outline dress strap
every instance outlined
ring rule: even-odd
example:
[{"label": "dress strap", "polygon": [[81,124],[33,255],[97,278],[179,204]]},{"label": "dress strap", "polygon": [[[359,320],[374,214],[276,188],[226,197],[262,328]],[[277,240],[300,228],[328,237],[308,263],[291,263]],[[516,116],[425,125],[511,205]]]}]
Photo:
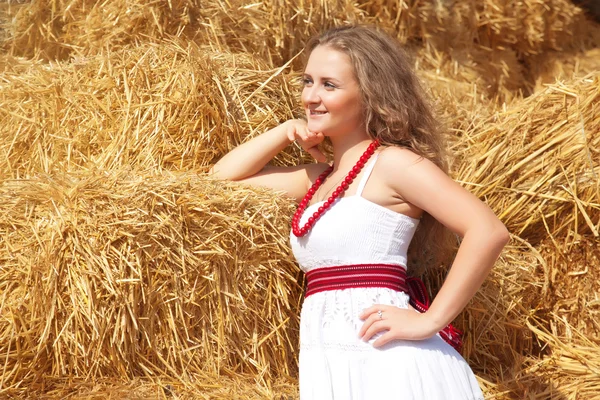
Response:
[{"label": "dress strap", "polygon": [[370,176],[373,169],[377,160],[379,153],[375,153],[365,169],[363,175],[359,183],[356,193],[357,196],[362,196],[362,193]]}]

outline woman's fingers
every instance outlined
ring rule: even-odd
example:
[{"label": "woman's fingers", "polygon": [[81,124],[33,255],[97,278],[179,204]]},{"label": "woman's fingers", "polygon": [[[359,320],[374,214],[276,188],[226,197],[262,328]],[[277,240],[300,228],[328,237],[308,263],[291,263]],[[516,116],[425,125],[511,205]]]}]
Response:
[{"label": "woman's fingers", "polygon": [[382,320],[375,320],[371,323],[370,323],[363,336],[362,335],[362,340],[366,342],[370,340],[374,335],[382,331],[389,331],[390,327],[388,321]]},{"label": "woman's fingers", "polygon": [[364,310],[359,316],[360,319],[364,321],[363,325],[359,331],[359,337],[361,338],[366,335],[366,333],[375,322],[383,320],[379,315],[380,310],[382,318],[384,314],[384,308],[387,306],[378,305],[374,305]]},{"label": "woman's fingers", "polygon": [[313,132],[308,129],[304,120],[289,120],[288,125],[287,136],[290,141],[297,141],[300,146],[319,162],[326,162],[327,160],[326,156],[321,152],[317,146],[324,140],[324,135],[319,132]]},{"label": "woman's fingers", "polygon": [[388,330],[387,332],[382,335],[377,339],[373,342],[373,347],[378,348],[384,345],[393,340],[395,340],[395,338],[391,331]]}]

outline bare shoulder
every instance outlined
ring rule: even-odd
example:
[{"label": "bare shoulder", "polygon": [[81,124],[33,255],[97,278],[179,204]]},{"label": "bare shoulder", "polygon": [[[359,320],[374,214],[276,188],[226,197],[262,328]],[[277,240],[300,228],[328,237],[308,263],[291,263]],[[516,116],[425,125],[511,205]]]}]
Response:
[{"label": "bare shoulder", "polygon": [[384,171],[388,176],[396,177],[417,166],[436,166],[431,161],[416,153],[410,149],[396,146],[390,146],[381,151],[378,162],[380,169]]},{"label": "bare shoulder", "polygon": [[382,151],[378,162],[381,175],[385,185],[406,201],[416,205],[419,203],[417,197],[431,189],[435,189],[442,190],[453,183],[449,176],[432,161],[407,148],[395,147],[388,147]]}]

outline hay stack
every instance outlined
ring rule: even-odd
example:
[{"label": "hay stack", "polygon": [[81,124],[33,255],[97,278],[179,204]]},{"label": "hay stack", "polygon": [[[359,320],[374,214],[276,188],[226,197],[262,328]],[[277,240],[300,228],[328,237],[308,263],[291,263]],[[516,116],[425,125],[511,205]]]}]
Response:
[{"label": "hay stack", "polygon": [[[283,68],[270,69],[257,58],[247,54],[216,53],[189,43],[165,42],[161,44],[147,44],[124,51],[110,51],[88,58],[76,58],[67,63],[42,64],[32,61],[22,66],[8,68],[0,85],[0,139],[5,145],[0,150],[0,172],[8,176],[25,177],[41,172],[47,173],[97,168],[103,170],[119,169],[125,166],[146,169],[195,169],[209,165],[247,137],[260,133],[293,116],[296,100],[295,89],[283,75]],[[290,148],[287,156],[283,155],[279,162],[300,157],[300,152]]]},{"label": "hay stack", "polygon": [[401,40],[418,39],[443,51],[453,48],[476,44],[494,50],[512,49],[520,55],[538,54],[550,50],[561,50],[578,46],[589,38],[592,27],[583,10],[567,0],[528,0],[516,2],[489,0],[435,2],[416,0],[363,0],[361,6],[381,24],[385,26],[393,25]]},{"label": "hay stack", "polygon": [[[102,49],[138,44],[143,42],[160,40],[172,35],[185,37],[220,50],[255,54],[279,66],[295,55],[309,37],[322,28],[350,21],[361,22],[363,13],[353,2],[346,0],[341,2],[328,0],[288,1],[284,4],[275,0],[256,1],[238,0],[225,2],[215,1],[182,0],[155,3],[148,5],[144,2],[117,0],[109,2],[87,1],[75,4],[62,0],[44,0],[33,4],[20,12],[12,31],[8,48],[16,54],[30,57],[36,54],[46,59],[65,59],[74,53],[80,55],[96,54]],[[31,25],[45,28],[31,30]]]},{"label": "hay stack", "polygon": [[302,287],[297,283],[298,269],[289,254],[287,242],[290,203],[266,193],[259,193],[192,175],[145,174],[135,173],[58,176],[5,182],[0,191],[1,237],[0,262],[3,266],[0,292],[3,293],[0,350],[4,356],[3,388],[43,384],[44,377],[84,377],[92,378],[152,376],[168,376],[181,382],[192,382],[204,373],[221,374],[254,373],[259,380],[293,374],[296,360],[298,305]]},{"label": "hay stack", "polygon": [[564,81],[572,80],[578,78],[600,71],[600,49],[596,48],[592,48],[584,51],[560,52],[549,52],[530,57],[527,61],[528,74],[531,76],[527,79],[533,84],[531,90],[536,92],[544,89],[546,85],[555,83],[557,80]]},{"label": "hay stack", "polygon": [[167,2],[139,2],[124,0],[114,0],[107,2],[88,0],[77,2],[62,0],[40,0],[32,2],[20,10],[10,31],[10,41],[6,46],[13,54],[29,57],[40,57],[47,60],[66,59],[73,53],[80,56],[98,53],[107,47],[115,48],[163,39],[171,35],[182,35],[199,25],[197,15],[202,3],[197,0],[171,0]]},{"label": "hay stack", "polygon": [[[482,1],[430,2],[291,0],[287,2],[234,0],[229,2],[184,0],[148,5],[118,0],[106,3],[47,0],[22,7],[5,47],[13,53],[0,55],[0,269],[0,354],[4,355],[0,394],[30,397],[175,396],[179,398],[295,398],[296,346],[301,277],[289,253],[287,241],[291,204],[270,193],[212,181],[195,175],[236,145],[297,113],[297,53],[311,34],[346,21],[373,22],[394,30],[415,50],[418,73],[426,81],[453,134],[454,174],[464,185],[494,208],[515,235],[490,277],[456,324],[466,331],[464,354],[476,372],[487,398],[593,398],[598,385],[598,360],[581,354],[599,354],[597,244],[600,220],[599,171],[598,73],[550,85],[526,99],[519,99],[558,70],[592,72],[594,51],[577,63],[556,56],[559,49],[585,50],[596,36],[579,9],[566,0],[510,2]],[[306,156],[291,146],[275,163],[289,165]],[[439,288],[446,274],[443,267],[426,274],[431,291]],[[550,59],[559,60],[546,71],[532,67]],[[61,58],[61,62],[39,62],[45,58]]]},{"label": "hay stack", "polygon": [[43,384],[43,390],[35,386],[2,393],[11,397],[43,399],[47,400],[58,399],[98,400],[111,399],[144,400],[153,399],[206,400],[247,400],[262,399],[285,400],[298,400],[298,394],[297,387],[292,380],[278,380],[271,382],[267,385],[257,382],[251,377],[240,375],[233,377],[205,374],[194,377],[196,379],[185,384],[167,377],[148,379],[137,378],[129,380],[111,378],[107,379],[63,378],[46,378]]},{"label": "hay stack", "polygon": [[600,99],[599,85],[600,76],[596,74],[567,83],[558,83],[521,101],[512,103],[510,107],[464,132],[457,147],[461,160],[456,175],[470,190],[483,199],[495,210],[511,232],[534,243],[549,235],[564,237],[569,230],[581,233],[591,232],[597,238],[600,227],[600,191],[598,178],[600,174],[600,119],[595,106]]}]

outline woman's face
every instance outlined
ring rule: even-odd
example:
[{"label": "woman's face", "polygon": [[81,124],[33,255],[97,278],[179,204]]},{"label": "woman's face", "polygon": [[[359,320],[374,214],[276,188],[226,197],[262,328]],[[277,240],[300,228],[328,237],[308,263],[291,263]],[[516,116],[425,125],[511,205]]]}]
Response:
[{"label": "woman's face", "polygon": [[304,86],[301,98],[305,111],[309,130],[313,132],[320,132],[327,136],[336,136],[343,135],[361,128],[363,124],[363,119],[361,95],[359,88],[349,56],[328,46],[317,46],[311,53],[304,74]]}]

